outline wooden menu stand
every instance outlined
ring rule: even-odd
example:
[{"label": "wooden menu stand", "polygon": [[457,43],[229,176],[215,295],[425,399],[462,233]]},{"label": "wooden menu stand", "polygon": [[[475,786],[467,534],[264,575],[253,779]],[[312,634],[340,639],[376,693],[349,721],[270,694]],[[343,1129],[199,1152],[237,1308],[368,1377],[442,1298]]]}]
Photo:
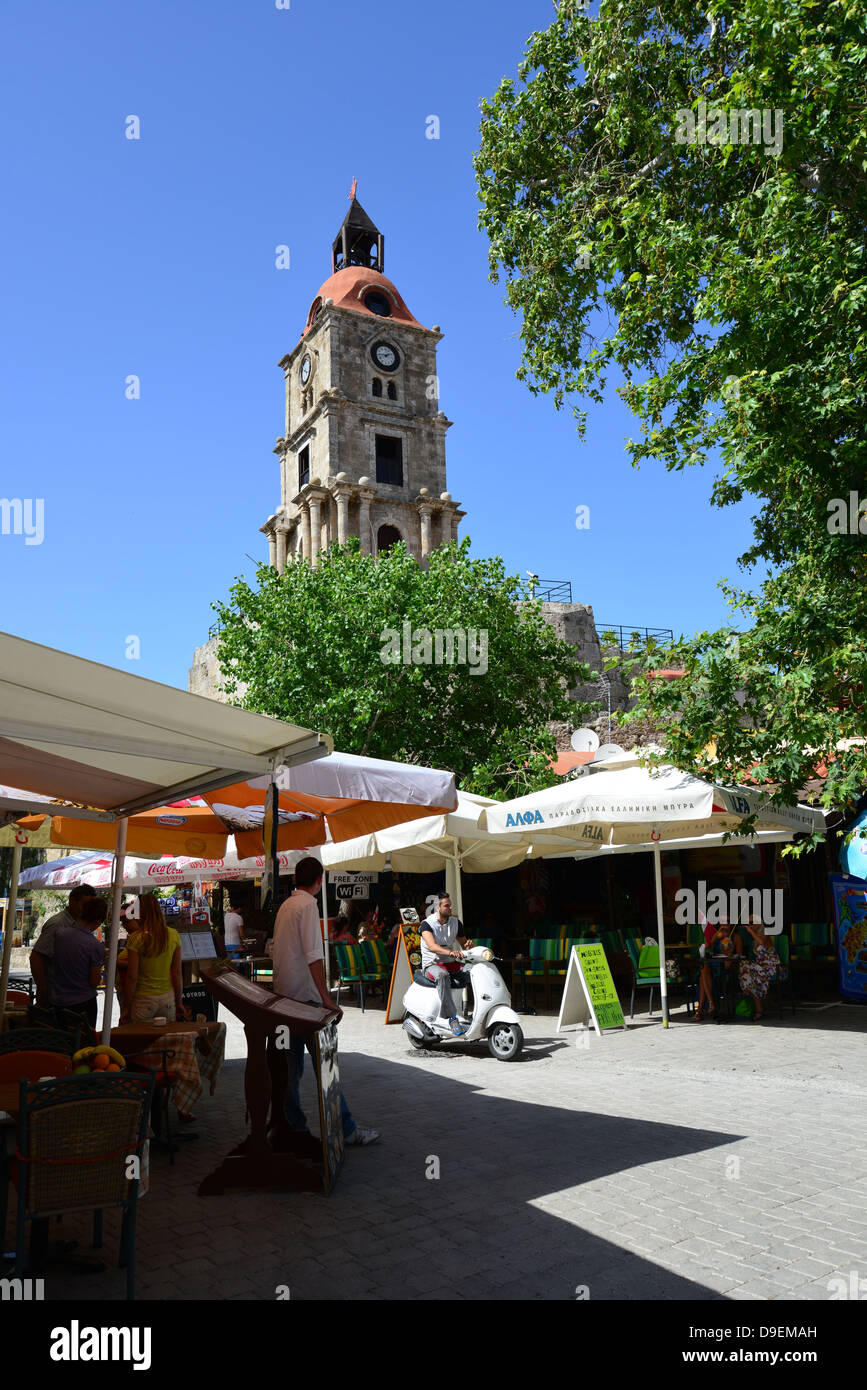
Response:
[{"label": "wooden menu stand", "polygon": [[[277,995],[246,979],[226,961],[202,963],[202,977],[209,992],[244,1023],[247,1045],[245,1096],[252,1132],[199,1186],[199,1195],[222,1195],[226,1190],[275,1188],[293,1190],[329,1191],[335,1177],[334,1142],[329,1145],[327,1133],[319,1141],[308,1133],[298,1134],[279,1124],[268,1132],[269,1107],[282,1116],[282,1098],[286,1084],[286,1062],[275,1042],[279,1029],[286,1028],[293,1034],[311,1038],[335,1020],[336,1011],[302,1003]],[[310,1166],[310,1159],[323,1166],[319,1169]]]}]

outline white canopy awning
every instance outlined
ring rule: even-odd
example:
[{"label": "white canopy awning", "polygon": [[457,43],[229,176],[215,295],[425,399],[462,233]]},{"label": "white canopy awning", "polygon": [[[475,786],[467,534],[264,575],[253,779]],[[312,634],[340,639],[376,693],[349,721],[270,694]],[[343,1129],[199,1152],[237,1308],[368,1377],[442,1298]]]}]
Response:
[{"label": "white canopy awning", "polygon": [[[112,819],[225,785],[241,776],[267,775],[274,766],[310,760],[328,754],[334,746],[328,736],[201,697],[6,634],[0,634],[0,782],[108,813]],[[45,804],[35,799],[20,807],[11,799],[0,802],[0,813],[45,811]]]}]

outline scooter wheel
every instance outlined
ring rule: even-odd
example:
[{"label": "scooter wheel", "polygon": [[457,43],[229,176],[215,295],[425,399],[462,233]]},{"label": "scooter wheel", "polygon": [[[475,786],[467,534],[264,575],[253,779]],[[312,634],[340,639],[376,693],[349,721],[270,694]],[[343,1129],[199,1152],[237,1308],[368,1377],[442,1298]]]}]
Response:
[{"label": "scooter wheel", "polygon": [[492,1025],[488,1030],[487,1034],[488,1046],[492,1056],[498,1060],[507,1061],[515,1060],[520,1055],[523,1045],[523,1034],[519,1024],[500,1022]]},{"label": "scooter wheel", "polygon": [[410,1043],[414,1050],[418,1051],[422,1051],[426,1049],[427,1045],[425,1041],[416,1037],[411,1034],[407,1034]]}]

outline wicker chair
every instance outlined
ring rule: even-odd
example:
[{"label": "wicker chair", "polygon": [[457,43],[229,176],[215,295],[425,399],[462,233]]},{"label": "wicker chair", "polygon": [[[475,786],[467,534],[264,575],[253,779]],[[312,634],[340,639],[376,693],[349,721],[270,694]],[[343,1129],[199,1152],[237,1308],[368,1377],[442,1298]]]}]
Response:
[{"label": "wicker chair", "polygon": [[25,1266],[25,1223],[75,1211],[93,1211],[94,1249],[102,1246],[102,1211],[109,1206],[121,1206],[124,1212],[118,1265],[127,1267],[127,1299],[134,1299],[134,1259],[138,1177],[127,1178],[129,1157],[141,1156],[146,1137],[153,1086],[152,1078],[102,1074],[70,1077],[31,1085],[20,1082],[18,1126],[18,1152],[12,1175],[18,1190],[16,1255],[13,1275],[20,1276]]},{"label": "wicker chair", "polygon": [[22,1027],[0,1034],[0,1055],[21,1051],[43,1051],[70,1056],[76,1051],[74,1034],[50,1028],[38,1028]]}]

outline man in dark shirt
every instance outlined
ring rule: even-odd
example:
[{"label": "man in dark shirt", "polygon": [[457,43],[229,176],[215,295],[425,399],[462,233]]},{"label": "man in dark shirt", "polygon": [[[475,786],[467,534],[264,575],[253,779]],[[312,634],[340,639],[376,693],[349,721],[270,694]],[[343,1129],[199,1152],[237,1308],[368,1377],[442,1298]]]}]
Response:
[{"label": "man in dark shirt", "polygon": [[51,1002],[51,981],[54,949],[57,933],[62,929],[73,926],[79,920],[84,901],[96,896],[95,889],[88,885],[78,885],[70,892],[67,909],[49,918],[43,925],[30,953],[30,965],[36,988],[36,1005],[48,1008]]},{"label": "man in dark shirt", "polygon": [[83,901],[80,918],[70,926],[65,926],[58,931],[54,943],[51,1002],[54,1006],[81,1013],[92,1029],[96,1027],[97,1007],[96,993],[100,980],[105,948],[103,943],[97,940],[94,933],[105,921],[107,914],[107,903],[102,898],[94,897]]}]

